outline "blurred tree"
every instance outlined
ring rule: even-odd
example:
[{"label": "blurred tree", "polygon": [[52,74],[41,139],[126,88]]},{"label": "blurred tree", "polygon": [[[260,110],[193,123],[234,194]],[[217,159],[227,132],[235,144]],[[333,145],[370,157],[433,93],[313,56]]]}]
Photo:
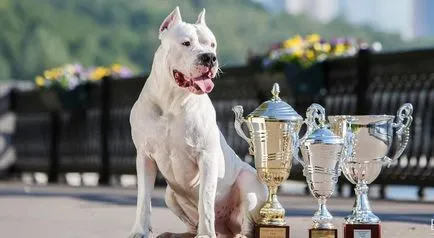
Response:
[{"label": "blurred tree", "polygon": [[10,79],[11,76],[10,71],[10,66],[8,62],[5,58],[0,55],[0,79],[6,79],[6,80]]},{"label": "blurred tree", "polygon": [[259,5],[248,0],[173,0],[169,1],[153,0],[36,0],[0,0],[0,79],[9,78],[32,79],[46,68],[53,67],[69,62],[80,62],[86,65],[107,65],[115,62],[125,64],[144,73],[150,69],[154,52],[158,46],[158,28],[165,17],[176,5],[180,6],[183,18],[186,22],[194,22],[199,12],[204,6],[207,10],[207,23],[216,35],[219,44],[218,49],[220,62],[224,65],[244,63],[248,49],[252,49],[256,53],[265,52],[272,43],[288,38],[296,34],[318,33],[328,38],[343,36],[356,36],[368,41],[381,41],[385,50],[393,50],[408,47],[417,47],[432,44],[434,39],[404,43],[398,35],[378,32],[368,27],[353,27],[340,18],[326,24],[320,24],[305,16],[295,16],[284,14],[270,15]]}]

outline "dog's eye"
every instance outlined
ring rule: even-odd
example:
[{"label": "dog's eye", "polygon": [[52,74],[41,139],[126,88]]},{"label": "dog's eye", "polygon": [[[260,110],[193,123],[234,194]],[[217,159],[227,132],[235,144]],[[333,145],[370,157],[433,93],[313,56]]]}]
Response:
[{"label": "dog's eye", "polygon": [[181,44],[188,47],[189,45],[190,47],[190,41],[186,41]]},{"label": "dog's eye", "polygon": [[214,48],[215,47],[215,43],[211,43],[211,47]]}]

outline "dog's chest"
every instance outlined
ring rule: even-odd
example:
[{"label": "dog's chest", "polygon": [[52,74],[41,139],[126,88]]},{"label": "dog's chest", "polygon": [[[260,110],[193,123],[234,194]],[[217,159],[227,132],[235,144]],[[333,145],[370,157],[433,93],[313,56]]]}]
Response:
[{"label": "dog's chest", "polygon": [[194,157],[195,155],[196,148],[200,145],[201,135],[196,128],[197,126],[192,123],[190,124],[185,122],[182,118],[182,116],[177,116],[170,114],[158,117],[154,122],[148,125],[153,128],[153,132],[148,139],[152,148],[152,153],[161,154],[167,156],[176,156],[186,154],[190,157]]},{"label": "dog's chest", "polygon": [[191,187],[196,185],[198,181],[198,169],[196,161],[198,153],[195,147],[199,138],[194,128],[186,126],[184,121],[173,115],[166,115],[157,120],[156,121],[154,127],[159,133],[154,134],[154,138],[150,139],[151,155],[154,160],[155,160],[160,171],[165,178],[173,187],[179,184],[179,185]]},{"label": "dog's chest", "polygon": [[200,153],[206,151],[210,146],[209,141],[218,142],[218,137],[215,139],[215,131],[212,133],[216,128],[215,119],[215,112],[212,107],[211,101],[207,98],[198,99],[188,101],[183,107],[172,107],[176,110],[162,110],[157,106],[147,101],[140,101],[133,107],[131,123],[133,134],[133,140],[138,147],[155,161],[161,173],[172,187],[180,186],[181,190],[194,192],[199,179],[198,160]]}]

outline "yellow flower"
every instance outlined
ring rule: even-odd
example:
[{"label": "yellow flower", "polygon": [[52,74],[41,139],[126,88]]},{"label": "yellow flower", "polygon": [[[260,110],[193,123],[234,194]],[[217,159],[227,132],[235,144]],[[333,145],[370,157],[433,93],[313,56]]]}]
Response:
[{"label": "yellow flower", "polygon": [[301,45],[303,42],[303,38],[299,35],[297,35],[292,39],[295,45]]},{"label": "yellow flower", "polygon": [[335,54],[343,54],[341,53],[345,52],[345,47],[346,49],[345,45],[341,44],[337,44],[335,48]]},{"label": "yellow flower", "polygon": [[315,55],[314,51],[310,50],[309,50],[306,55],[308,59],[312,59],[316,56]]},{"label": "yellow flower", "polygon": [[116,73],[119,73],[121,71],[122,67],[120,64],[114,64],[111,66],[111,70]]},{"label": "yellow flower", "polygon": [[283,47],[286,48],[291,48],[296,46],[296,42],[294,40],[290,39],[288,40],[287,40],[283,43]]},{"label": "yellow flower", "polygon": [[319,43],[314,43],[313,48],[317,51],[318,51],[322,50],[322,45]]},{"label": "yellow flower", "polygon": [[306,38],[309,43],[316,43],[320,41],[320,36],[317,34],[310,34],[309,36],[308,34]]},{"label": "yellow flower", "polygon": [[54,68],[50,70],[45,70],[43,75],[44,75],[45,78],[51,80],[55,80],[57,79],[62,75],[63,71],[62,69],[58,68]]},{"label": "yellow flower", "polygon": [[331,49],[331,45],[329,43],[325,43],[323,46],[323,50],[327,53],[329,53]]},{"label": "yellow flower", "polygon": [[102,67],[98,67],[91,73],[90,78],[92,80],[100,80],[105,76],[111,75],[110,74],[110,70],[106,68]]},{"label": "yellow flower", "polygon": [[39,76],[37,76],[35,80],[36,85],[40,87],[44,86],[45,82],[45,79],[43,77]]},{"label": "yellow flower", "polygon": [[43,76],[47,79],[52,79],[52,74],[50,70],[45,70],[43,75],[45,75]]},{"label": "yellow flower", "polygon": [[56,68],[51,71],[52,73],[52,75],[53,79],[57,79],[63,74],[63,70],[60,68]]},{"label": "yellow flower", "polygon": [[284,40],[283,47],[286,48],[290,48],[294,47],[299,46],[302,44],[303,40],[301,36],[300,35],[296,35],[296,36],[292,38],[285,41]]},{"label": "yellow flower", "polygon": [[303,51],[300,47],[294,51],[293,54],[297,57],[301,57],[303,55]]}]

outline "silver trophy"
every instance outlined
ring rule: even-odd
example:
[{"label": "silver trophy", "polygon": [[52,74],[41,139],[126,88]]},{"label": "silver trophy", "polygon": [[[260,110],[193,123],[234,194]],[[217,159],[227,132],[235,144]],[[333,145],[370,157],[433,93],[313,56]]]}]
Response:
[{"label": "silver trophy", "polygon": [[[341,164],[345,157],[349,148],[345,146],[345,139],[337,135],[327,128],[325,116],[325,111],[323,107],[317,104],[312,104],[307,110],[305,123],[307,126],[307,133],[300,139],[295,138],[293,141],[297,144],[293,147],[300,147],[302,158],[299,157],[298,150],[294,150],[294,156],[303,166],[303,173],[305,177],[309,188],[312,194],[318,201],[319,207],[312,218],[313,222],[312,228],[310,231],[311,237],[317,237],[324,236],[327,229],[331,237],[337,237],[337,231],[331,222],[333,217],[329,212],[326,206],[326,200],[332,195],[341,172]],[[320,236],[314,235],[315,230],[322,230]]]},{"label": "silver trophy", "polygon": [[[413,108],[411,104],[406,103],[399,108],[396,118],[396,122],[393,122],[395,117],[391,115],[340,115],[328,117],[332,131],[337,135],[349,138],[352,150],[342,165],[342,170],[346,178],[355,185],[356,200],[350,215],[345,218],[345,224],[380,224],[380,219],[371,211],[368,199],[368,184],[372,183],[379,175],[384,164],[388,165],[394,160],[400,157],[407,145],[409,140]],[[392,155],[388,155],[393,143],[397,144],[396,151]],[[394,138],[394,131],[396,136]]]}]

